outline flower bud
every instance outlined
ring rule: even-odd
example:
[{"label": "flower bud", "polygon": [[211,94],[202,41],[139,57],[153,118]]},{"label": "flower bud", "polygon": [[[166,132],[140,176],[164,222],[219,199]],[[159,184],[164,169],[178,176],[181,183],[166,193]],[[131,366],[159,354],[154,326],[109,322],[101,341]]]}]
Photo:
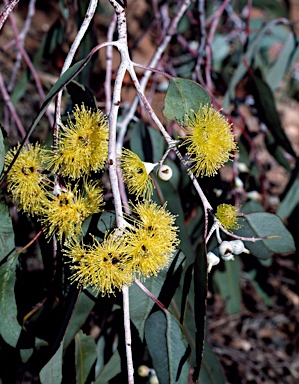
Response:
[{"label": "flower bud", "polygon": [[246,249],[244,244],[243,241],[239,240],[233,240],[235,241],[230,241],[231,247],[232,245],[233,253],[233,254],[238,255],[244,252],[249,254],[251,252],[247,249]]},{"label": "flower bud", "polygon": [[147,377],[149,374],[151,370],[150,369],[150,368],[145,365],[141,365],[140,367],[139,365],[138,371],[138,375],[142,377]]},{"label": "flower bud", "polygon": [[166,165],[162,165],[157,171],[157,175],[159,179],[165,181],[169,181],[172,176],[173,173],[171,168],[170,167]]},{"label": "flower bud", "polygon": [[210,252],[207,253],[208,272],[209,274],[213,266],[217,265],[220,262],[220,258],[214,254],[214,253],[210,251]]},{"label": "flower bud", "polygon": [[156,375],[155,375],[151,376],[151,377],[149,381],[150,384],[159,384],[159,383],[158,379]]},{"label": "flower bud", "polygon": [[219,253],[222,259],[226,261],[232,260],[234,259],[233,248],[229,241],[224,241],[219,245],[218,250],[219,248]]}]

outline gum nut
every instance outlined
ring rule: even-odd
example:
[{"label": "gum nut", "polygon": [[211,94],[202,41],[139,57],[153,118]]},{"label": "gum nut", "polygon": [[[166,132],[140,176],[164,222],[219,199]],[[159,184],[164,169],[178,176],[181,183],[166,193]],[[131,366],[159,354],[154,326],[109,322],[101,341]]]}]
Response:
[{"label": "gum nut", "polygon": [[162,165],[157,171],[157,174],[158,178],[164,181],[169,181],[172,176],[173,173],[171,168],[170,167],[166,165]]},{"label": "gum nut", "polygon": [[246,249],[244,244],[243,241],[239,240],[233,240],[235,241],[230,241],[230,243],[233,249],[233,254],[238,255],[244,252],[249,254],[251,252],[247,249]]},{"label": "gum nut", "polygon": [[218,250],[219,248],[219,253],[222,258],[224,257],[228,257],[233,254],[233,248],[229,241],[224,241],[219,245]]},{"label": "gum nut", "polygon": [[208,272],[209,274],[213,266],[217,265],[220,262],[220,258],[214,254],[214,253],[210,251],[210,252],[207,253]]},{"label": "gum nut", "polygon": [[140,367],[139,365],[138,371],[138,375],[142,377],[147,377],[149,375],[150,371],[149,367],[148,367],[145,365],[141,365]]},{"label": "gum nut", "polygon": [[234,254],[229,254],[226,256],[221,256],[221,258],[225,261],[235,260],[234,259]]}]

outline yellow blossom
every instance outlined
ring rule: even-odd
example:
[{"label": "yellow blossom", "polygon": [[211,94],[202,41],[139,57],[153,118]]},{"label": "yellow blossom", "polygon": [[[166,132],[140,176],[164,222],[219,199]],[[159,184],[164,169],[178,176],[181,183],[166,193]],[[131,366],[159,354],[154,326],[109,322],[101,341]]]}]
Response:
[{"label": "yellow blossom", "polygon": [[91,109],[87,109],[83,103],[80,108],[77,104],[74,109],[74,123],[69,117],[67,125],[60,130],[59,141],[59,148],[57,152],[48,152],[49,168],[56,173],[58,172],[64,176],[68,176],[72,178],[78,178],[83,175],[88,175],[93,171],[97,171],[104,168],[107,161],[108,153],[108,126],[106,116],[99,110],[95,112]]},{"label": "yellow blossom", "polygon": [[[84,180],[83,191],[78,191],[77,185],[73,188],[69,185],[64,189],[62,189],[60,195],[52,195],[48,194],[48,199],[44,205],[43,215],[41,221],[45,226],[45,230],[49,238],[55,233],[60,241],[61,241],[64,235],[67,238],[72,238],[77,236],[80,234],[83,221],[92,214],[100,211],[103,204],[102,197],[102,190],[94,184],[89,185],[86,180]],[[92,203],[90,197],[93,197]]]},{"label": "yellow blossom", "polygon": [[187,154],[193,163],[191,170],[195,173],[196,177],[200,176],[212,176],[216,174],[219,168],[233,156],[232,152],[236,150],[237,146],[234,140],[234,136],[231,130],[231,126],[225,118],[220,112],[215,110],[212,106],[204,105],[197,112],[191,111],[192,116],[188,116],[186,120],[186,128],[187,136],[183,144],[188,146],[187,150]]},{"label": "yellow blossom", "polygon": [[239,214],[237,208],[229,204],[222,204],[217,207],[217,208],[215,216],[218,221],[223,228],[228,231],[240,228],[240,226],[238,223],[238,216]]},{"label": "yellow blossom", "polygon": [[156,275],[159,271],[167,266],[171,260],[178,244],[177,232],[178,228],[173,225],[175,221],[175,217],[163,207],[160,207],[155,203],[147,201],[143,204],[140,203],[133,207],[133,211],[139,216],[134,222],[134,226],[130,227],[126,236],[126,252],[130,260],[130,265],[132,269],[132,273],[139,278],[145,278],[152,275]]},{"label": "yellow blossom", "polygon": [[[31,215],[39,214],[42,206],[46,199],[45,187],[49,180],[42,173],[45,166],[44,156],[45,152],[37,142],[35,145],[31,144],[23,147],[20,152],[15,162],[7,175],[7,189],[12,195],[15,202],[18,203],[18,208]],[[6,155],[5,160],[5,168],[7,169],[15,156],[20,146],[20,143],[15,149],[11,149]]]},{"label": "yellow blossom", "polygon": [[105,237],[101,244],[96,238],[91,246],[82,246],[75,240],[67,244],[67,248],[64,252],[65,256],[70,257],[72,263],[71,268],[74,272],[71,278],[72,282],[76,282],[84,288],[91,286],[93,290],[101,292],[102,296],[106,295],[115,294],[115,290],[121,290],[124,285],[130,285],[132,282],[132,275],[130,269],[127,268],[127,258],[122,239],[118,233],[115,231]]},{"label": "yellow blossom", "polygon": [[135,194],[137,198],[141,196],[145,198],[150,198],[153,192],[153,182],[149,174],[155,166],[157,164],[147,163],[143,162],[135,153],[127,149],[123,149],[121,160],[121,167],[124,181],[127,186],[130,193]]}]

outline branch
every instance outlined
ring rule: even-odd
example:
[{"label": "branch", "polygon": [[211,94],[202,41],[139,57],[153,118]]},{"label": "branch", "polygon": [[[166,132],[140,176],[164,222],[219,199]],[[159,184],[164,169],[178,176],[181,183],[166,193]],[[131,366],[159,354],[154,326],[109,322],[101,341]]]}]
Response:
[{"label": "branch", "polygon": [[0,17],[0,30],[1,30],[3,25],[10,14],[19,1],[20,0],[11,0],[5,7],[3,11],[1,12]]}]

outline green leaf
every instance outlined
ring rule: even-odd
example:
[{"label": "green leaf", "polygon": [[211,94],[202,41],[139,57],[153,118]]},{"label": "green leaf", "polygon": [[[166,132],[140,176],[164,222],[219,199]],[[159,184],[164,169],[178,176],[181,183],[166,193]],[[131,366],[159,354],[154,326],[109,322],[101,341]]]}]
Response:
[{"label": "green leaf", "polygon": [[80,330],[75,337],[75,345],[76,367],[76,384],[85,384],[87,378],[93,365],[96,360],[96,345],[93,337],[86,335]]},{"label": "green leaf", "polygon": [[120,356],[118,350],[116,350],[108,362],[103,368],[100,372],[98,376],[96,377],[95,384],[104,384],[108,383],[111,379],[121,372],[121,361]]},{"label": "green leaf", "polygon": [[[64,348],[66,348],[73,339],[81,327],[85,322],[88,316],[95,305],[95,301],[88,297],[84,291],[79,293],[80,294],[76,304],[70,321],[68,325],[64,339]],[[91,292],[91,289],[87,289],[86,292]]]},{"label": "green leaf", "polygon": [[[135,326],[139,333],[139,337],[143,340],[144,336],[144,324],[146,320],[153,308],[155,304],[153,300],[135,284],[129,287],[130,311],[130,318]],[[157,275],[146,279],[143,284],[157,299],[160,294],[164,284],[168,276],[168,269],[164,268],[166,269],[161,270]],[[172,267],[175,272],[182,264],[185,259],[185,255],[181,252],[175,260],[175,265]]]},{"label": "green leaf", "polygon": [[220,272],[218,268],[214,274],[213,278],[219,290],[222,297],[225,301],[227,310],[230,315],[240,313],[242,300],[239,282],[240,280],[240,263],[238,257],[233,261],[228,261],[224,263],[225,267],[224,272]]},{"label": "green leaf", "polygon": [[1,265],[0,270],[0,311],[1,315],[0,328],[0,333],[6,343],[14,347],[16,347],[22,328],[17,320],[17,308],[15,298],[15,294],[14,289],[16,277],[15,275],[15,271],[18,258],[18,254],[16,253],[11,256],[8,259],[5,263]]},{"label": "green leaf", "polygon": [[8,207],[5,201],[2,190],[0,188],[0,261],[2,260],[14,251],[15,247],[14,237],[14,233],[13,229],[12,222],[9,212]]},{"label": "green leaf", "polygon": [[20,356],[23,363],[26,363],[32,355],[34,351],[34,349],[32,348],[28,349],[20,349]]},{"label": "green leaf", "polygon": [[113,212],[103,212],[100,217],[97,224],[97,228],[100,232],[104,234],[115,226],[116,220],[115,213]]},{"label": "green leaf", "polygon": [[92,91],[87,87],[73,80],[66,86],[66,87],[69,94],[70,94],[73,106],[77,104],[80,106],[83,102],[84,103],[85,107],[90,109],[97,110],[97,103],[94,95]]},{"label": "green leaf", "polygon": [[194,265],[194,310],[196,330],[195,338],[196,346],[196,366],[193,373],[193,381],[195,382],[198,378],[202,362],[205,333],[207,294],[208,289],[207,282],[207,259],[206,255],[207,253],[205,245],[201,244],[199,247],[199,251],[196,257]]},{"label": "green leaf", "polygon": [[281,23],[280,19],[271,21],[262,28],[257,34],[254,39],[250,42],[244,55],[239,59],[239,64],[230,80],[228,88],[223,100],[223,106],[224,110],[228,110],[230,104],[235,98],[235,90],[237,86],[247,73],[248,71],[248,67],[253,67],[253,63],[257,56],[257,54],[262,45],[266,34],[268,35],[272,33],[272,29],[277,28],[277,25]]},{"label": "green leaf", "polygon": [[223,375],[222,368],[218,360],[210,347],[206,342],[204,346],[204,351],[202,365],[199,378],[199,383],[206,384],[224,384],[227,382],[224,377]]},{"label": "green leaf", "polygon": [[190,369],[188,361],[190,353],[190,348],[184,339],[181,328],[177,320],[167,311],[158,311],[150,315],[145,324],[145,337],[150,355],[160,384],[187,383]]},{"label": "green leaf", "polygon": [[268,133],[265,137],[265,144],[269,153],[275,160],[289,172],[292,170],[288,160],[286,158],[284,153],[282,149],[278,144],[277,140],[270,134],[268,136]]},{"label": "green leaf", "polygon": [[284,42],[283,47],[280,53],[278,58],[270,69],[270,70],[266,72],[266,76],[265,80],[273,92],[276,89],[282,80],[284,76],[288,71],[290,67],[291,61],[296,49],[296,36],[293,31],[289,33],[287,38]]},{"label": "green leaf", "polygon": [[286,195],[280,204],[276,213],[279,217],[283,219],[288,218],[298,204],[299,202],[299,179],[295,179],[295,180],[291,187],[288,191]]},{"label": "green leaf", "polygon": [[208,93],[198,84],[193,81],[186,79],[178,78],[174,78],[170,80],[168,89],[166,94],[163,112],[164,116],[168,119],[173,120],[177,122],[182,125],[185,122],[186,116],[190,115],[190,110],[197,112],[202,105],[209,104],[211,103],[211,99]]},{"label": "green leaf", "polygon": [[273,253],[287,253],[295,251],[295,246],[293,238],[289,231],[285,227],[283,223],[279,217],[273,214],[264,212],[257,212],[244,215],[244,221],[241,222],[242,227],[233,232],[239,236],[252,237],[278,236],[275,238],[271,238],[264,240],[253,242],[246,242],[246,248],[248,248],[253,255],[259,258],[264,259],[270,258]]},{"label": "green leaf", "polygon": [[276,108],[274,99],[273,94],[267,83],[258,76],[252,76],[252,94],[254,98],[256,107],[258,111],[259,116],[265,124],[272,134],[277,144],[284,148],[288,153],[295,157],[297,157],[281,125],[280,119]]},{"label": "green leaf", "polygon": [[63,341],[60,345],[60,346],[56,352],[48,362],[42,369],[40,372],[39,376],[41,383],[42,384],[60,384],[62,381],[62,369],[63,347]]}]

